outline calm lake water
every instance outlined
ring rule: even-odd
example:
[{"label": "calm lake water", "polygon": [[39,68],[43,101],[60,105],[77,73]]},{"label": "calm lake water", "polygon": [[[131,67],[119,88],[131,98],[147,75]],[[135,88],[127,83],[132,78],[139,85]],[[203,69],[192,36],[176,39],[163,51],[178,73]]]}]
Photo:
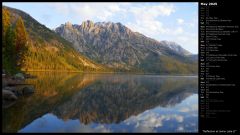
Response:
[{"label": "calm lake water", "polygon": [[195,76],[170,76],[148,75],[107,74],[89,74],[67,73],[32,72],[38,78],[25,80],[28,83],[34,84],[36,91],[33,95],[21,97],[14,105],[3,110],[3,123],[2,127],[4,132],[198,132],[198,78]]}]

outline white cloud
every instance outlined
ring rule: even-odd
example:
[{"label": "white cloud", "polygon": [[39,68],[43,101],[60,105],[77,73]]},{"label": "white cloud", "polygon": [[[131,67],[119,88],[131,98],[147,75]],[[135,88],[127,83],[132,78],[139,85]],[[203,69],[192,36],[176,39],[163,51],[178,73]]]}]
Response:
[{"label": "white cloud", "polygon": [[132,22],[127,23],[126,25],[134,31],[136,31],[145,34],[146,36],[153,37],[153,38],[160,34],[164,34],[169,30],[166,28],[164,28],[162,22],[158,20],[158,17],[163,16],[169,16],[173,13],[175,12],[175,6],[174,8],[173,4],[167,4],[165,3],[160,5],[154,6],[149,6],[131,7],[129,10],[129,12],[133,14],[134,18],[134,21]]},{"label": "white cloud", "polygon": [[152,38],[156,37],[156,35],[161,34],[163,34],[167,32],[168,30],[163,27],[163,24],[159,21],[151,20],[147,20],[148,19],[144,20],[136,20],[136,22],[130,22],[126,24],[128,28],[129,27],[132,30],[136,32],[139,32],[149,37],[153,37]]},{"label": "white cloud", "polygon": [[[57,9],[55,10],[65,15],[73,15],[74,18],[77,18],[81,20],[81,21],[88,20],[95,20],[96,18],[100,20],[101,21],[106,21],[111,17],[117,12],[124,12],[125,9],[121,8],[120,7],[121,4],[115,3],[67,3],[69,4],[63,3],[55,3],[53,4],[51,3],[47,4],[51,7]],[[126,2],[125,5],[127,4]]]},{"label": "white cloud", "polygon": [[134,131],[137,132],[156,132],[155,129],[158,128],[164,127],[166,125],[165,122],[170,120],[174,120],[180,124],[182,124],[184,120],[184,116],[177,114],[161,114],[154,112],[149,112],[147,113],[145,112],[136,116],[133,116],[123,122],[128,125],[136,125],[133,127],[135,127]]},{"label": "white cloud", "polygon": [[183,126],[179,126],[177,129],[177,131],[184,131],[184,127]]},{"label": "white cloud", "polygon": [[198,104],[193,104],[191,107],[192,111],[197,111],[198,109]]},{"label": "white cloud", "polygon": [[[192,52],[197,49],[198,40],[197,42],[197,35],[193,33],[186,32],[184,28],[182,27],[175,27],[177,26],[171,27],[167,27],[167,24],[165,24],[159,20],[160,15],[161,16],[169,16],[176,11],[174,5],[170,4],[162,4],[164,5],[153,6],[137,7],[133,7],[129,10],[134,16],[134,20],[133,22],[129,22],[125,25],[134,31],[139,32],[149,37],[154,38],[158,40],[170,40],[176,42],[181,45],[182,45],[182,47]],[[176,22],[180,25],[184,25],[185,27],[185,20],[181,18],[178,18]],[[191,22],[191,24],[192,25],[188,26],[192,28],[195,27],[195,22]],[[169,39],[165,39],[160,35],[163,35]],[[193,52],[196,53],[198,52]]]},{"label": "white cloud", "polygon": [[181,25],[182,24],[184,23],[184,20],[180,18],[178,20],[177,18],[177,23]]},{"label": "white cloud", "polygon": [[182,27],[178,27],[175,31],[174,30],[172,34],[175,35],[179,35],[183,33],[184,31]]},{"label": "white cloud", "polygon": [[118,5],[106,5],[103,3],[85,3],[81,4],[81,7],[80,7],[76,5],[71,5],[71,8],[75,14],[83,20],[95,20],[93,19],[97,18],[102,21],[105,21],[110,17],[116,12],[119,11]]},{"label": "white cloud", "polygon": [[184,117],[180,115],[173,115],[173,118],[175,118],[177,122],[181,122],[180,123],[184,121]]},{"label": "white cloud", "polygon": [[173,13],[175,12],[175,6],[174,8],[173,4],[160,4],[162,5],[152,6],[138,6],[140,7],[132,6],[129,10],[129,12],[134,14],[135,18],[142,19],[151,19],[149,20],[155,19],[160,16],[169,16]]},{"label": "white cloud", "polygon": [[107,128],[103,125],[100,124],[95,127],[94,128],[91,124],[87,125],[81,124],[80,125],[73,127],[72,127],[70,132],[74,132],[89,133],[99,132],[102,133],[107,133],[111,132],[111,130]]},{"label": "white cloud", "polygon": [[187,107],[183,107],[179,109],[179,112],[185,112],[185,113],[190,111],[191,110]]},{"label": "white cloud", "polygon": [[110,11],[115,12],[121,11],[120,7],[118,6],[120,5],[117,5],[113,4],[115,5],[110,5],[109,8]]}]

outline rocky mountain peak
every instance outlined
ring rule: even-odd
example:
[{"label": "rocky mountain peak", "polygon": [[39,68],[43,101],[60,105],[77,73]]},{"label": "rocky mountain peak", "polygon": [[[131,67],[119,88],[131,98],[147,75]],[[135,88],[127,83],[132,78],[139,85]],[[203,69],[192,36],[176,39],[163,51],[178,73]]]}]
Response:
[{"label": "rocky mountain peak", "polygon": [[73,29],[72,28],[72,23],[70,22],[66,22],[65,25],[65,27]]},{"label": "rocky mountain peak", "polygon": [[72,26],[72,23],[68,21],[68,22],[65,23],[66,26]]},{"label": "rocky mountain peak", "polygon": [[125,32],[127,29],[127,27],[126,27],[122,24],[120,22],[116,23],[110,22],[96,22],[95,25],[95,27],[104,28],[109,30],[113,32]]},{"label": "rocky mountain peak", "polygon": [[83,29],[89,28],[87,29],[94,27],[94,22],[90,20],[86,20],[88,21],[83,21],[81,25]]},{"label": "rocky mountain peak", "polygon": [[182,49],[181,45],[177,44],[176,42],[163,40],[164,41],[159,42],[165,45],[171,49],[172,50],[178,53],[186,55],[191,55],[193,54],[183,48]]}]

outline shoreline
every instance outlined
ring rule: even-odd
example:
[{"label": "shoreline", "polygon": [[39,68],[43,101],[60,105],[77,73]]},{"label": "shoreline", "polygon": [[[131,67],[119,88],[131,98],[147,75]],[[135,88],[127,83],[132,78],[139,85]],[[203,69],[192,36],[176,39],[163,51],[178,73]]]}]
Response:
[{"label": "shoreline", "polygon": [[4,72],[2,75],[2,102],[3,108],[7,108],[10,107],[15,104],[18,99],[23,96],[30,95],[32,95],[35,91],[35,87],[33,84],[29,84],[25,83],[25,80],[28,79],[34,79],[37,77],[32,75],[24,73],[18,73],[14,75],[6,75]]},{"label": "shoreline", "polygon": [[29,71],[24,71],[28,73],[35,72],[53,72],[53,73],[55,72],[60,73],[58,72],[63,73],[75,73],[90,74],[124,74],[128,75],[126,74],[139,75],[149,75],[164,76],[174,76],[172,77],[177,76],[175,77],[179,76],[184,77],[184,76],[188,77],[190,76],[194,77],[198,77],[198,74],[165,74],[149,73],[142,73],[126,72],[94,72],[74,71],[58,70],[27,70]]}]

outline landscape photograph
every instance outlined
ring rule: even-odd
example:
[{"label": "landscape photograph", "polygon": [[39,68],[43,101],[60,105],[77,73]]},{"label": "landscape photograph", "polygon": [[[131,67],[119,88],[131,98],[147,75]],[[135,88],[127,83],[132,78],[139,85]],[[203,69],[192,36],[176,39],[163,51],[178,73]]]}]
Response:
[{"label": "landscape photograph", "polygon": [[198,133],[198,3],[194,2],[110,2],[106,3],[100,2],[23,2],[2,2],[2,131],[8,133],[80,133],[84,132],[137,133],[142,132],[165,133]]}]

